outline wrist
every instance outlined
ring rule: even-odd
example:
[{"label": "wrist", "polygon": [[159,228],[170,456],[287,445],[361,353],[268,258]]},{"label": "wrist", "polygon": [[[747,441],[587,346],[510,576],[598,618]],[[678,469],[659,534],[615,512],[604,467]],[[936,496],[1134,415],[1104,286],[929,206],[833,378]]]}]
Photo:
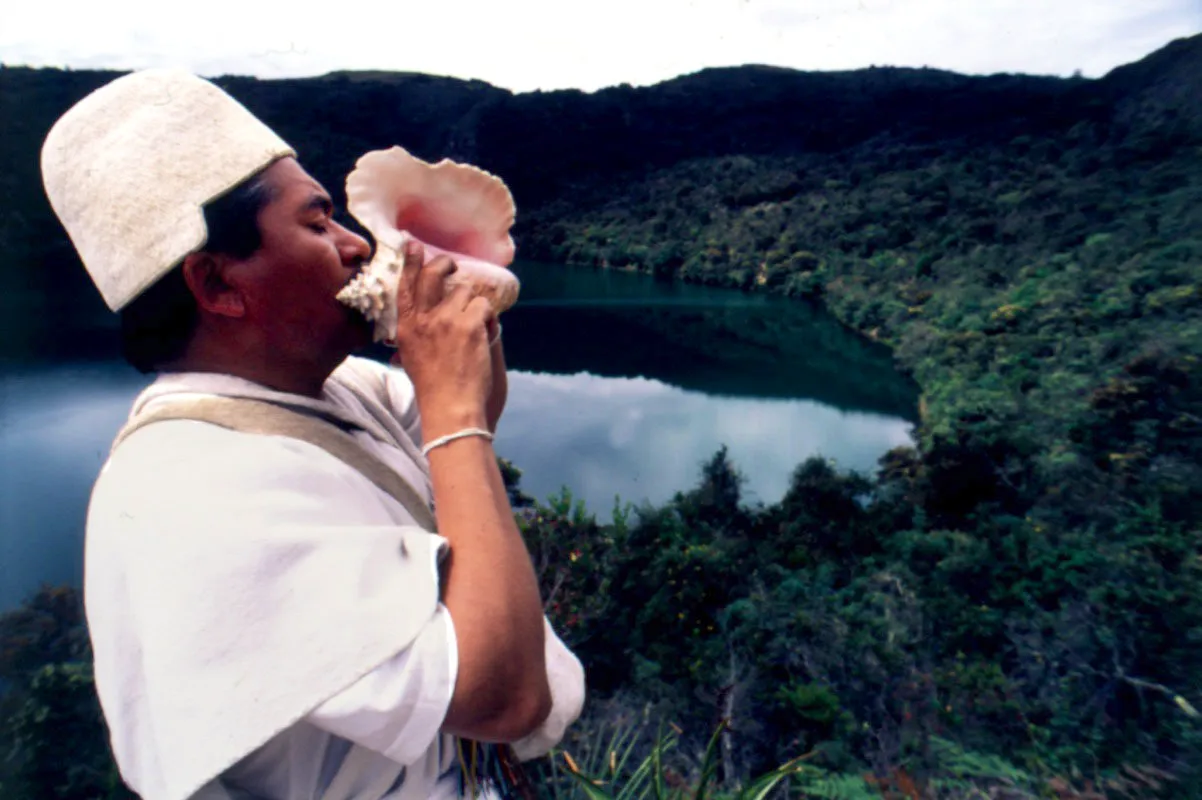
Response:
[{"label": "wrist", "polygon": [[491,445],[494,437],[490,431],[479,427],[469,427],[427,441],[421,448],[422,455],[428,458],[433,451],[459,441],[469,439],[479,439]]},{"label": "wrist", "polygon": [[428,442],[443,436],[453,434],[459,431],[474,428],[485,429],[489,428],[487,417],[483,409],[448,409],[444,407],[433,410],[428,414],[419,406],[423,441]]}]

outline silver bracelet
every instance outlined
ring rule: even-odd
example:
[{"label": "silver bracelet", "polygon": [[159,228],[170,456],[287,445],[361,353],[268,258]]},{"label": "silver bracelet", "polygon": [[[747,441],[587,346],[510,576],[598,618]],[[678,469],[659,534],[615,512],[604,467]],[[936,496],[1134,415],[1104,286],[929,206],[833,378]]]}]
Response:
[{"label": "silver bracelet", "polygon": [[436,448],[447,444],[455,440],[472,436],[480,436],[491,442],[494,438],[493,434],[485,429],[472,427],[439,437],[426,444],[421,449],[422,456],[428,456],[431,451]]},{"label": "silver bracelet", "polygon": [[497,325],[496,332],[494,336],[490,339],[488,343],[490,348],[498,342],[500,341],[501,337],[502,330],[502,326],[498,319]]}]

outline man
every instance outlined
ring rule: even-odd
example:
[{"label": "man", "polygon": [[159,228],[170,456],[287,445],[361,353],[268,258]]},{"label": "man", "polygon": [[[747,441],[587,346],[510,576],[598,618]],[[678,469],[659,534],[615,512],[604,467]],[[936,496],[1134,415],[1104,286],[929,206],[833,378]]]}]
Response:
[{"label": "man", "polygon": [[[95,485],[87,523],[85,594],[99,694],[122,776],[146,800],[198,798],[413,798],[458,796],[465,781],[457,756],[463,741],[511,743],[524,758],[547,751],[581,710],[584,673],[544,620],[531,563],[513,519],[490,440],[507,393],[499,325],[484,300],[443,288],[453,263],[407,251],[398,299],[397,355],[404,372],[348,355],[370,341],[370,325],[334,299],[369,257],[369,244],[333,220],[330,195],[299,166],[291,147],[216,86],[180,71],[150,70],[122,77],[84,98],[55,124],[42,149],[43,179],[52,204],[109,307],[121,313],[127,358],[160,376],[135,402],[128,434],[118,442]],[[197,411],[213,399],[270,409],[348,432],[357,455],[349,461],[300,434],[249,432],[241,420],[217,425]],[[359,467],[363,452],[420,501],[417,509]],[[436,508],[437,536],[417,523]],[[166,410],[177,416],[143,425]]]}]

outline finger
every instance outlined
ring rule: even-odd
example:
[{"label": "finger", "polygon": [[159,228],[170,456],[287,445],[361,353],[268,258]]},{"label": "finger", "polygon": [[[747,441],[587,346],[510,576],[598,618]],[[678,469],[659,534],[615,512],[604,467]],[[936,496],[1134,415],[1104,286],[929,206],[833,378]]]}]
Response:
[{"label": "finger", "polygon": [[422,267],[417,279],[415,289],[415,296],[417,307],[423,310],[427,310],[439,304],[444,298],[446,291],[445,286],[447,277],[456,271],[456,265],[448,256],[442,255],[435,258]]},{"label": "finger", "polygon": [[491,304],[484,296],[475,296],[470,301],[465,308],[465,312],[469,315],[476,318],[481,325],[485,326],[486,330],[489,329],[491,322],[495,317],[495,313]]},{"label": "finger", "polygon": [[416,297],[416,286],[421,271],[424,254],[424,249],[420,241],[407,236],[403,245],[402,254],[402,271],[398,286],[398,308],[403,309],[410,307],[414,304]]},{"label": "finger", "polygon": [[471,288],[467,284],[461,283],[453,283],[445,291],[443,302],[450,307],[460,311],[466,310],[473,297]]}]

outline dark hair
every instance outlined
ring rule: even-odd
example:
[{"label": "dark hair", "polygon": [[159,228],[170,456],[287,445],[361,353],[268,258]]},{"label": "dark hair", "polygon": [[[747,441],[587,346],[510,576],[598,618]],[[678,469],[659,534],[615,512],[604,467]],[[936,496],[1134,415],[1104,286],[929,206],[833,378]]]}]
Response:
[{"label": "dark hair", "polygon": [[[177,265],[120,311],[122,355],[129,363],[142,373],[156,372],[162,365],[182,356],[194,332],[198,319],[198,310],[195,299],[185,281],[181,265]],[[204,206],[203,211],[207,235],[203,251],[246,259],[260,248],[262,242],[258,222],[258,214],[272,199],[273,191],[260,172]]]}]

